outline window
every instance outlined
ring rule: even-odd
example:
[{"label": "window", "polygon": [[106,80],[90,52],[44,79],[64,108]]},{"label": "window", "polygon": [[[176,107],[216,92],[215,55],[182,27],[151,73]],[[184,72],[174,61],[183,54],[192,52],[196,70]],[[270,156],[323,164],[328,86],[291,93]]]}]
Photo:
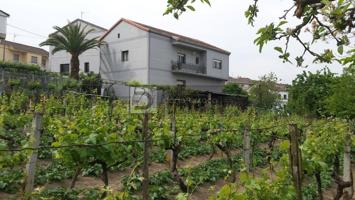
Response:
[{"label": "window", "polygon": [[220,60],[214,59],[213,62],[213,68],[218,69],[222,69],[222,61]]},{"label": "window", "polygon": [[186,62],[186,58],[185,54],[179,53],[178,54],[178,63],[183,64],[187,63]]},{"label": "window", "polygon": [[46,57],[42,57],[42,61],[40,62],[42,62],[42,66],[46,66]]},{"label": "window", "polygon": [[84,71],[85,73],[89,73],[90,71],[90,67],[89,62],[85,62],[84,65]]},{"label": "window", "polygon": [[177,80],[177,86],[186,86],[186,80]]},{"label": "window", "polygon": [[60,73],[64,75],[69,75],[69,64],[60,64]]},{"label": "window", "polygon": [[195,62],[196,65],[199,65],[200,64],[200,60],[199,57],[196,57]]},{"label": "window", "polygon": [[283,96],[284,100],[287,100],[287,95],[285,93]]},{"label": "window", "polygon": [[117,38],[120,38],[120,33],[118,33],[117,36]]},{"label": "window", "polygon": [[13,54],[13,62],[18,63],[20,62],[20,55],[18,54]]},{"label": "window", "polygon": [[126,51],[122,51],[121,54],[121,58],[122,62],[128,61],[129,52],[127,49]]},{"label": "window", "polygon": [[31,56],[31,63],[34,64],[38,64],[38,57],[34,56]]}]

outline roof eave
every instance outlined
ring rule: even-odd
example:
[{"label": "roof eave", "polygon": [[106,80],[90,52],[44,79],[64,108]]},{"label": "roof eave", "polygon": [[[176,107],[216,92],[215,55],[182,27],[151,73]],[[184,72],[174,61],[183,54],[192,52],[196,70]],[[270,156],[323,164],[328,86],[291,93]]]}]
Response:
[{"label": "roof eave", "polygon": [[[171,36],[166,36],[168,35],[158,32],[154,31],[144,26],[137,22],[135,22],[131,20],[123,18],[122,18],[112,26],[99,40],[100,41],[101,41],[117,26],[123,21],[127,23],[144,31],[145,31],[156,34],[171,38]],[[200,46],[206,48],[211,49],[218,52],[225,54],[229,56],[231,53],[231,52],[221,49],[217,47],[209,47],[206,45],[204,45],[192,43],[191,44],[198,46]],[[188,38],[190,37],[183,36],[181,37],[185,37]],[[168,32],[168,31],[163,30],[163,31]],[[195,39],[191,38],[190,39],[194,40]],[[214,45],[210,45],[208,46],[212,46]],[[186,43],[188,43],[190,44],[189,42]],[[157,29],[156,27],[155,29]],[[183,42],[185,42],[184,40]]]},{"label": "roof eave", "polygon": [[0,11],[1,12],[7,16],[5,17],[9,17],[11,16],[7,13],[1,10]]}]

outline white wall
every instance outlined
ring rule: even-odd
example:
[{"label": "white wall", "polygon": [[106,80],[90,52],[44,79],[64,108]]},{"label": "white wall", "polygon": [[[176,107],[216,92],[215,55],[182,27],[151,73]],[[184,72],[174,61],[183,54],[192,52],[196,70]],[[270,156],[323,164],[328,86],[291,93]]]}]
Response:
[{"label": "white wall", "polygon": [[1,11],[0,14],[0,39],[4,39],[6,35],[6,31],[7,29],[6,30],[7,24],[7,16],[1,14]]},{"label": "white wall", "polygon": [[[99,48],[94,48],[96,49],[91,49],[86,51],[82,54],[79,56],[80,66],[80,72],[84,72],[84,65],[87,61],[89,64],[90,71],[97,73],[99,73],[100,61],[100,52]],[[68,53],[63,51],[57,52],[53,56],[51,52],[53,48],[54,47],[50,47],[49,56],[49,67],[50,71],[55,72],[60,72],[60,65],[63,64],[70,64],[71,55]],[[83,24],[82,27],[86,25],[88,30],[90,29],[94,29],[94,31],[89,34],[88,37],[89,39],[102,36],[105,32],[105,31],[96,27],[85,24]]]},{"label": "white wall", "polygon": [[[170,38],[153,33],[149,33],[127,23],[123,21],[112,30],[104,39],[105,44],[101,46],[101,58],[100,73],[102,78],[108,80],[123,81],[121,82],[137,81],[144,84],[171,85],[176,85],[178,80],[185,80],[187,86],[196,89],[207,91],[221,92],[225,82],[228,78],[229,66],[229,56],[212,50],[195,46],[198,50],[194,50],[190,48],[174,45]],[[200,55],[200,62],[204,64],[207,68],[207,75],[192,75],[172,73],[172,61],[177,61],[177,52],[183,52],[186,56],[186,62],[194,65],[196,54]],[[212,69],[212,59],[217,59],[222,60],[223,66],[221,70],[216,69]],[[115,90],[116,95],[123,96],[128,96],[126,87],[116,87]],[[121,61],[121,52],[129,50],[129,59],[126,63]],[[118,38],[118,33],[121,36]]]},{"label": "white wall", "polygon": [[[122,82],[137,81],[146,84],[148,83],[148,33],[137,28],[125,22],[122,22],[112,30],[104,39],[105,44],[101,46],[101,64],[100,73],[102,78],[107,80],[124,81]],[[121,52],[129,50],[129,56],[128,61],[122,62],[121,59]],[[124,90],[116,87],[116,95],[127,96],[128,90]],[[118,34],[120,34],[120,38],[118,38]]]},{"label": "white wall", "polygon": [[[281,107],[282,107],[287,104],[289,96],[287,91],[279,91],[278,93],[280,97],[279,103]],[[286,96],[286,99],[283,97]]]},{"label": "white wall", "polygon": [[[171,40],[167,37],[152,33],[150,33],[150,50],[149,79],[149,83],[153,84],[166,85],[176,85],[178,80],[185,80],[187,86],[197,89],[217,92],[221,92],[223,88],[225,81],[221,79],[228,79],[229,63],[228,61],[229,57],[221,53],[199,47],[195,47],[203,50],[205,53],[200,59],[201,63],[205,64],[207,69],[207,73],[205,77],[202,75],[192,75],[173,73],[172,70],[172,61],[177,61],[177,53],[182,52],[186,54],[186,63],[195,63],[195,57],[192,52],[197,51],[182,47],[173,45]],[[222,70],[212,69],[212,59],[218,59],[222,60],[223,65]]]}]

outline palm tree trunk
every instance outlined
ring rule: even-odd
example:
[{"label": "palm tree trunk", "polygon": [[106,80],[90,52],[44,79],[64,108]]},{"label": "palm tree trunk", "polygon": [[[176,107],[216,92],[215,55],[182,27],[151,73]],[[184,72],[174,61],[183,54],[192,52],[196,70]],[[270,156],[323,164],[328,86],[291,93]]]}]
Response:
[{"label": "palm tree trunk", "polygon": [[71,68],[70,77],[74,79],[79,80],[79,68],[80,70],[79,65],[80,67],[79,57],[78,55],[72,54],[71,61]]}]

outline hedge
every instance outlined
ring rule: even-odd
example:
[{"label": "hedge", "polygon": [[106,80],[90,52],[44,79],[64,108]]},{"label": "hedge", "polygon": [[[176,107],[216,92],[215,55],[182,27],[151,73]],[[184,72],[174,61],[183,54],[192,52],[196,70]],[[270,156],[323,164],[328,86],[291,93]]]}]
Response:
[{"label": "hedge", "polygon": [[2,62],[0,62],[0,69],[3,69],[8,71],[19,72],[40,72],[38,73],[44,72],[38,65],[34,65],[18,63]]}]

